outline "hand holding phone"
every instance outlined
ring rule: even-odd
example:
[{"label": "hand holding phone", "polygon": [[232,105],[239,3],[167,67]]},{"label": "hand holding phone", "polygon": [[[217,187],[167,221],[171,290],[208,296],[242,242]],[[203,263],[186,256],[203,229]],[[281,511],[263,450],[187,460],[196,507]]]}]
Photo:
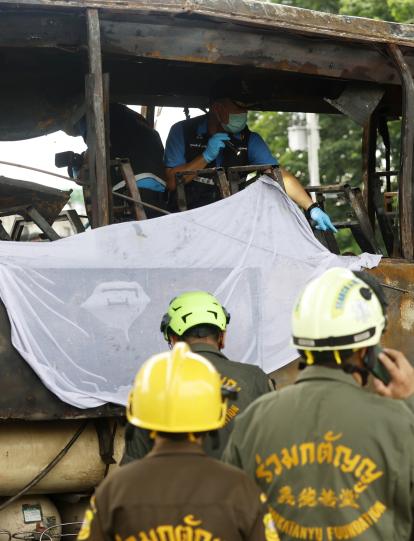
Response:
[{"label": "hand holding phone", "polygon": [[385,385],[389,384],[391,380],[391,376],[384,365],[381,361],[379,357],[382,352],[383,352],[379,344],[368,348],[367,353],[364,358],[363,361],[365,368]]},{"label": "hand holding phone", "polygon": [[378,355],[379,360],[386,370],[390,378],[388,385],[384,384],[379,378],[374,378],[374,386],[377,393],[383,396],[396,399],[404,399],[414,395],[414,369],[403,353],[397,350],[389,348],[384,348]]}]

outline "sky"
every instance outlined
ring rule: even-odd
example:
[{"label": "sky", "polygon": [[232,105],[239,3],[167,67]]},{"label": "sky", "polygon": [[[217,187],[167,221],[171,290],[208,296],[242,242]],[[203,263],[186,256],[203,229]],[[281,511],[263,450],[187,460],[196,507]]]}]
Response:
[{"label": "sky", "polygon": [[[6,142],[0,140],[0,161],[12,162],[33,167],[66,176],[66,168],[57,169],[54,164],[55,153],[71,150],[80,154],[86,147],[81,137],[71,137],[60,131],[49,135],[27,140]],[[0,175],[27,181],[39,183],[64,190],[79,188],[74,182],[19,168],[4,165],[0,163]],[[157,109],[156,126],[164,145],[171,125],[185,118],[182,108],[167,108]],[[200,110],[190,109],[191,116],[202,114]],[[130,107],[139,112],[140,107]]]}]

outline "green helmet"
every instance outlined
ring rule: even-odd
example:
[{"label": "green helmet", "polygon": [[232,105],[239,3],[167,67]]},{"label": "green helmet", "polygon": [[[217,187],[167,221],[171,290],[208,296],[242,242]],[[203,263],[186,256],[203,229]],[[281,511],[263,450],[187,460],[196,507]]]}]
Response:
[{"label": "green helmet", "polygon": [[214,296],[204,291],[195,291],[185,293],[176,297],[171,301],[167,312],[162,319],[160,329],[167,341],[168,339],[168,332],[169,327],[177,336],[182,336],[186,331],[195,326],[205,324],[213,325],[224,331],[230,320],[230,315]]}]

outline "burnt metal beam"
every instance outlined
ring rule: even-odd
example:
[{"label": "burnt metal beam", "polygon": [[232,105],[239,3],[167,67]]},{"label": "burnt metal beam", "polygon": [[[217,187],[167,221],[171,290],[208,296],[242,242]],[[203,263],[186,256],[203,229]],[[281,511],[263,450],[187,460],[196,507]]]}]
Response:
[{"label": "burnt metal beam", "polygon": [[[264,33],[236,27],[223,28],[219,26],[193,25],[189,27],[186,21],[177,22],[173,25],[103,19],[101,23],[103,52],[119,55],[131,55],[137,57],[160,60],[174,60],[184,62],[197,62],[205,64],[215,64],[247,66],[298,73],[386,84],[400,84],[397,72],[392,64],[385,61],[380,51],[363,44],[321,39],[317,38],[311,39],[304,36],[296,36],[275,31]],[[414,70],[414,56],[410,58]],[[183,35],[189,36],[183,41]]]},{"label": "burnt metal beam", "polygon": [[61,238],[38,211],[35,207],[31,207],[27,209],[27,213],[33,221],[47,237],[50,241],[58,240]]},{"label": "burnt metal beam", "polygon": [[110,213],[111,196],[109,164],[107,157],[105,118],[104,89],[102,70],[101,43],[99,15],[97,9],[87,9],[88,48],[90,76],[89,80],[87,116],[89,117],[88,126],[88,145],[92,141],[89,160],[90,164],[90,175],[91,184],[96,184],[96,189],[92,193],[97,199],[97,211],[93,226],[98,227],[110,224]]},{"label": "burnt metal beam", "polygon": [[414,260],[414,150],[414,127],[413,123],[414,115],[414,82],[412,74],[403,54],[397,45],[389,44],[388,49],[390,55],[398,69],[402,84],[403,94],[401,134],[400,170],[399,179],[399,207],[400,227],[401,249],[403,257],[410,260]]},{"label": "burnt metal beam", "polygon": [[3,6],[19,6],[20,10],[34,8],[62,8],[71,13],[87,8],[97,8],[103,12],[118,15],[126,14],[127,18],[136,17],[143,18],[148,15],[172,19],[177,16],[191,20],[198,20],[202,19],[213,22],[234,23],[253,28],[265,28],[271,30],[288,31],[313,36],[317,35],[339,37],[345,40],[357,40],[376,43],[387,42],[409,45],[413,35],[412,28],[408,25],[345,15],[337,15],[277,4],[253,2],[242,0],[202,0],[170,0],[166,1],[128,0],[21,0],[2,0]]},{"label": "burnt metal beam", "polygon": [[65,211],[64,210],[64,214],[67,218],[72,228],[76,234],[80,233],[85,232],[85,228],[76,210],[74,209],[69,209]]},{"label": "burnt metal beam", "polygon": [[151,128],[154,128],[155,122],[155,106],[153,105],[145,105],[147,106],[142,106],[141,114],[145,117],[147,121]]},{"label": "burnt metal beam", "polygon": [[364,191],[363,190],[364,201],[372,228],[375,228],[375,217],[374,198],[375,184],[377,180],[375,176],[376,164],[377,131],[377,117],[374,113],[365,125],[363,130],[362,149],[362,158],[363,162],[362,167],[362,172]]},{"label": "burnt metal beam", "polygon": [[118,162],[120,166],[122,176],[128,188],[132,198],[137,202],[134,205],[134,210],[135,216],[138,221],[147,219],[146,213],[141,203],[142,203],[141,197],[138,189],[133,171],[129,160],[119,160]]}]

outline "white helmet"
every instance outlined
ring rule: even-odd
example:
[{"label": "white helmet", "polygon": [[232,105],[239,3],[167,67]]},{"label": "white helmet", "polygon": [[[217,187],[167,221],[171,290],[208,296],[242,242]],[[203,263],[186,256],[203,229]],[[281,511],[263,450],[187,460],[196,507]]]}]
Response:
[{"label": "white helmet", "polygon": [[356,349],[372,346],[378,344],[386,324],[386,317],[380,301],[372,288],[348,269],[342,268],[332,268],[307,284],[297,300],[292,317],[292,334],[293,344],[298,350],[321,351]]}]

